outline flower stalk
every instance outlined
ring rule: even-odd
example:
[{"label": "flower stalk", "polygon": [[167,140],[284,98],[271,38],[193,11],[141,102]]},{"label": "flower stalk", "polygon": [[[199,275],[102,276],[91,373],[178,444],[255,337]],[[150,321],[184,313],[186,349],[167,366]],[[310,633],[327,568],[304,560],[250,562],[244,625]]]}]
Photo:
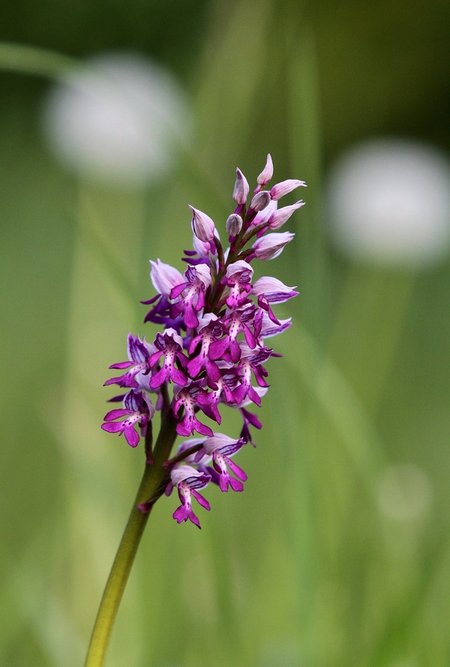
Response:
[{"label": "flower stalk", "polygon": [[171,416],[166,414],[162,421],[161,428],[154,450],[152,464],[146,463],[142,479],[137,493],[104,590],[92,632],[85,663],[85,667],[103,667],[109,640],[113,626],[138,547],[154,503],[163,493],[168,480],[168,473],[167,468],[164,464],[168,459],[176,437],[176,422]]}]

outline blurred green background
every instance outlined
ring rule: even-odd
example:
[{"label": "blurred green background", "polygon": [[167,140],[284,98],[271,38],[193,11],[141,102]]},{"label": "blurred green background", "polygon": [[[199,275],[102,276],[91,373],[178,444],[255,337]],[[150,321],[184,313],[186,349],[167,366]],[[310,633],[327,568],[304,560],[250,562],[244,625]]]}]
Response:
[{"label": "blurred green background", "polygon": [[[294,315],[294,327],[273,345],[286,355],[270,367],[272,388],[261,409],[265,428],[239,458],[250,477],[244,495],[208,493],[214,509],[201,515],[202,532],[171,520],[176,498],[160,501],[149,524],[121,607],[107,663],[112,667],[256,666],[261,667],[443,667],[450,664],[449,491],[447,346],[450,323],[445,295],[450,280],[443,236],[437,260],[403,259],[401,249],[387,263],[382,254],[375,261],[332,242],[333,212],[326,197],[334,164],[349,148],[368,139],[396,137],[418,141],[445,154],[449,105],[445,97],[448,9],[443,2],[329,2],[189,0],[120,3],[113,0],[32,3],[24,0],[1,6],[0,194],[3,400],[0,407],[3,438],[0,663],[4,667],[74,667],[81,664],[99,599],[141,473],[142,455],[98,429],[110,393],[102,387],[110,363],[123,359],[127,331],[150,335],[139,300],[151,297],[147,259],[160,257],[179,266],[180,249],[191,245],[187,202],[209,212],[221,225],[229,212],[235,167],[239,165],[252,183],[271,151],[278,181],[291,176],[307,180],[306,205],[294,218],[296,239],[277,262],[263,269],[300,288],[302,296],[281,310],[283,316]],[[58,92],[74,64],[104,54],[145,58],[171,76],[180,104],[170,142],[162,125],[166,112],[138,116],[138,129],[155,123],[141,166],[124,157],[121,175],[83,166],[75,172],[57,149]],[[115,98],[124,104],[124,124],[133,119],[140,95],[121,86]],[[163,136],[161,152],[172,151],[163,170],[151,146]],[[88,161],[107,146],[87,140]],[[127,152],[120,144],[112,158]]]}]

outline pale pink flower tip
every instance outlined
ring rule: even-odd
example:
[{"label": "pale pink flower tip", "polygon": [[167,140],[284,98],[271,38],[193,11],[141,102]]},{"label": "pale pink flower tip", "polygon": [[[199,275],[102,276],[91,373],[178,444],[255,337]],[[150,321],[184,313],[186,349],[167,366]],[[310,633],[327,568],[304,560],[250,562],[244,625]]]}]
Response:
[{"label": "pale pink flower tip", "polygon": [[306,182],[295,179],[288,179],[273,186],[270,191],[271,199],[278,200],[292,191],[299,187],[306,187]]},{"label": "pale pink flower tip", "polygon": [[247,180],[241,170],[237,167],[236,174],[236,179],[233,191],[233,198],[237,205],[241,205],[245,204],[248,196],[249,190],[249,185]]},{"label": "pale pink flower tip", "polygon": [[207,242],[211,242],[217,234],[214,222],[207,214],[197,209],[190,205],[193,214],[192,221],[192,229],[195,235],[200,241]]},{"label": "pale pink flower tip", "polygon": [[266,183],[270,181],[273,175],[273,164],[272,159],[270,154],[268,154],[265,166],[263,170],[259,175],[257,179],[257,182],[259,185],[265,187]]}]

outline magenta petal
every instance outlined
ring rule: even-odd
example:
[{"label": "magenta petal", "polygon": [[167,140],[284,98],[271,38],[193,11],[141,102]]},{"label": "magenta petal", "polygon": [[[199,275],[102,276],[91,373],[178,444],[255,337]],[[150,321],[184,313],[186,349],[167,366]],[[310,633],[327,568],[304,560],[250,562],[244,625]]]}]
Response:
[{"label": "magenta petal", "polygon": [[[220,425],[222,421],[221,415],[218,409],[218,407],[216,403],[211,403],[209,407],[210,407],[211,415],[207,415],[209,416]],[[206,413],[206,410],[203,411]]]},{"label": "magenta petal", "polygon": [[201,405],[201,409],[207,416],[215,421],[220,425],[222,420],[221,416],[216,403],[212,402],[204,401]]},{"label": "magenta petal", "polygon": [[134,386],[136,385],[134,378],[127,377],[126,373],[124,375],[111,378],[105,381],[103,386],[109,386],[114,384],[118,384],[122,386],[125,386],[121,383],[126,381],[126,386],[130,386],[129,382],[130,383]]},{"label": "magenta petal", "polygon": [[170,293],[170,298],[173,299],[177,298],[184,290],[187,284],[186,282],[185,282],[178,285],[173,288],[172,289]]},{"label": "magenta petal", "polygon": [[201,292],[198,292],[197,299],[195,305],[195,309],[197,312],[201,310],[204,307],[205,303],[205,295],[203,291],[199,291]]},{"label": "magenta petal", "polygon": [[140,440],[139,435],[134,429],[132,426],[127,426],[124,430],[123,434],[124,434],[126,440],[130,446],[131,447],[136,447]]},{"label": "magenta petal", "polygon": [[241,356],[241,349],[238,344],[236,340],[235,340],[231,342],[230,347],[230,353],[231,359],[234,363],[238,362]]},{"label": "magenta petal", "polygon": [[209,348],[209,353],[208,355],[211,360],[216,360],[222,357],[226,349],[228,348],[229,342],[227,338],[222,338],[224,339],[212,342]]},{"label": "magenta petal", "polygon": [[238,403],[241,403],[244,399],[246,395],[247,391],[247,390],[246,386],[242,385],[240,385],[234,390],[233,395],[234,400]]},{"label": "magenta petal", "polygon": [[190,510],[188,517],[191,522],[199,528],[201,528],[200,522],[198,518],[192,510]]},{"label": "magenta petal", "polygon": [[156,389],[160,387],[167,378],[167,371],[164,367],[157,372],[157,373],[152,376],[150,382],[150,386],[152,389]]},{"label": "magenta petal", "polygon": [[190,429],[184,420],[183,421],[178,424],[177,423],[176,430],[177,434],[183,436],[188,436],[192,434],[192,429]]},{"label": "magenta petal", "polygon": [[208,511],[210,511],[210,504],[206,498],[204,498],[204,496],[194,489],[191,489],[191,493],[192,495],[197,501],[200,505]]},{"label": "magenta petal", "polygon": [[202,367],[202,359],[201,355],[199,355],[193,359],[189,362],[187,367],[188,371],[189,374],[191,378],[195,378],[199,373]]},{"label": "magenta petal", "polygon": [[105,432],[113,433],[122,432],[123,430],[123,424],[120,422],[106,422],[108,423],[103,423],[101,426],[102,430],[107,431]]},{"label": "magenta petal", "polygon": [[191,341],[189,347],[189,354],[192,354],[200,341],[201,341],[202,336],[200,335],[196,335]]},{"label": "magenta petal", "polygon": [[128,368],[133,365],[133,362],[129,361],[124,361],[126,362],[121,362],[113,364],[108,367],[111,369],[124,369]]},{"label": "magenta petal", "polygon": [[181,505],[174,511],[173,515],[172,515],[175,520],[179,523],[187,521],[188,517],[188,513],[185,507],[186,506]]},{"label": "magenta petal", "polygon": [[266,310],[270,319],[274,324],[279,325],[281,324],[280,320],[276,317],[271,307],[269,305]]},{"label": "magenta petal", "polygon": [[186,368],[188,363],[188,359],[184,356],[182,352],[177,352],[176,357],[182,368],[184,369]]},{"label": "magenta petal", "polygon": [[213,436],[213,432],[211,428],[201,423],[198,419],[194,418],[193,421],[194,429],[199,433],[203,435],[212,436]]},{"label": "magenta petal", "polygon": [[253,349],[255,348],[257,343],[256,339],[250,329],[246,326],[244,326],[243,329],[244,335],[247,343],[250,348]]},{"label": "magenta petal", "polygon": [[261,404],[261,399],[257,392],[256,392],[252,386],[251,385],[248,389],[248,396],[256,405],[260,406]]},{"label": "magenta petal", "polygon": [[241,492],[244,490],[244,486],[241,481],[235,479],[231,476],[230,476],[228,481],[233,491],[237,492]]},{"label": "magenta petal", "polygon": [[107,413],[104,418],[104,421],[109,421],[126,416],[130,415],[130,410],[121,408],[122,409],[115,409]]},{"label": "magenta petal", "polygon": [[138,445],[140,439],[139,435],[132,426],[128,426],[130,427],[126,427],[124,431],[124,435],[129,445],[134,448]]},{"label": "magenta petal", "polygon": [[226,474],[221,474],[219,477],[219,487],[221,491],[221,492],[226,493],[228,492],[229,480],[230,479],[229,475],[225,473]]},{"label": "magenta petal", "polygon": [[196,328],[198,325],[198,318],[193,308],[191,302],[186,305],[184,317],[186,325],[190,328]]},{"label": "magenta petal", "polygon": [[217,366],[213,363],[207,358],[205,361],[205,366],[208,377],[208,380],[212,381],[214,383],[218,381],[221,376],[220,371]]},{"label": "magenta petal", "polygon": [[184,373],[181,371],[175,368],[174,367],[171,373],[171,378],[176,385],[184,386],[186,385],[188,381]]},{"label": "magenta petal", "polygon": [[230,458],[226,457],[226,462],[229,467],[240,480],[245,481],[249,478],[248,477],[244,470],[239,466],[232,460]]},{"label": "magenta petal", "polygon": [[161,350],[159,350],[155,352],[150,356],[149,363],[150,366],[154,366],[159,360],[163,353],[163,351]]},{"label": "magenta petal", "polygon": [[250,412],[244,408],[241,408],[241,412],[244,418],[244,421],[248,422],[249,424],[258,429],[262,429],[262,424],[261,422],[255,414]]}]

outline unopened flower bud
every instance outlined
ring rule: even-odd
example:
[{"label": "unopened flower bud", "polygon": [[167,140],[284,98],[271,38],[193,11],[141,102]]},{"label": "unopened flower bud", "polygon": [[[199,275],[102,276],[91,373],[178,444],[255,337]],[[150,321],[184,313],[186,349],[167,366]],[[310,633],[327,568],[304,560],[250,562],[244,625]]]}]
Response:
[{"label": "unopened flower bud", "polygon": [[277,184],[272,187],[270,191],[270,195],[272,199],[277,200],[299,187],[306,187],[306,182],[295,179],[288,179]]},{"label": "unopened flower bud", "polygon": [[236,214],[231,214],[228,218],[226,222],[226,228],[227,232],[230,237],[234,237],[238,235],[243,225],[243,221],[240,215]]},{"label": "unopened flower bud", "polygon": [[283,226],[296,210],[304,205],[304,200],[300,200],[292,205],[280,208],[275,211],[274,212],[269,219],[268,224],[271,229],[278,229]]},{"label": "unopened flower bud", "polygon": [[245,204],[248,196],[249,190],[249,185],[247,180],[241,170],[237,167],[236,174],[236,179],[233,191],[233,198],[235,202],[239,205]]},{"label": "unopened flower bud", "polygon": [[271,200],[267,207],[266,207],[261,211],[257,213],[252,221],[252,226],[259,226],[268,222],[271,217],[276,210],[278,206],[278,202],[274,200]]},{"label": "unopened flower bud", "polygon": [[294,234],[290,232],[285,232],[283,233],[271,233],[259,239],[254,243],[253,248],[256,257],[263,260],[270,260],[279,256],[287,244],[294,238]]},{"label": "unopened flower bud", "polygon": [[200,241],[207,242],[212,242],[217,234],[215,225],[212,219],[205,213],[191,206],[190,207],[193,213],[192,222],[192,229],[195,235]]},{"label": "unopened flower bud", "polygon": [[268,206],[271,200],[271,194],[267,191],[262,191],[253,196],[250,206],[250,208],[257,212],[261,211]]},{"label": "unopened flower bud", "polygon": [[263,187],[270,181],[273,175],[273,164],[272,159],[270,153],[267,156],[266,164],[263,170],[259,175],[257,179],[258,184]]}]

